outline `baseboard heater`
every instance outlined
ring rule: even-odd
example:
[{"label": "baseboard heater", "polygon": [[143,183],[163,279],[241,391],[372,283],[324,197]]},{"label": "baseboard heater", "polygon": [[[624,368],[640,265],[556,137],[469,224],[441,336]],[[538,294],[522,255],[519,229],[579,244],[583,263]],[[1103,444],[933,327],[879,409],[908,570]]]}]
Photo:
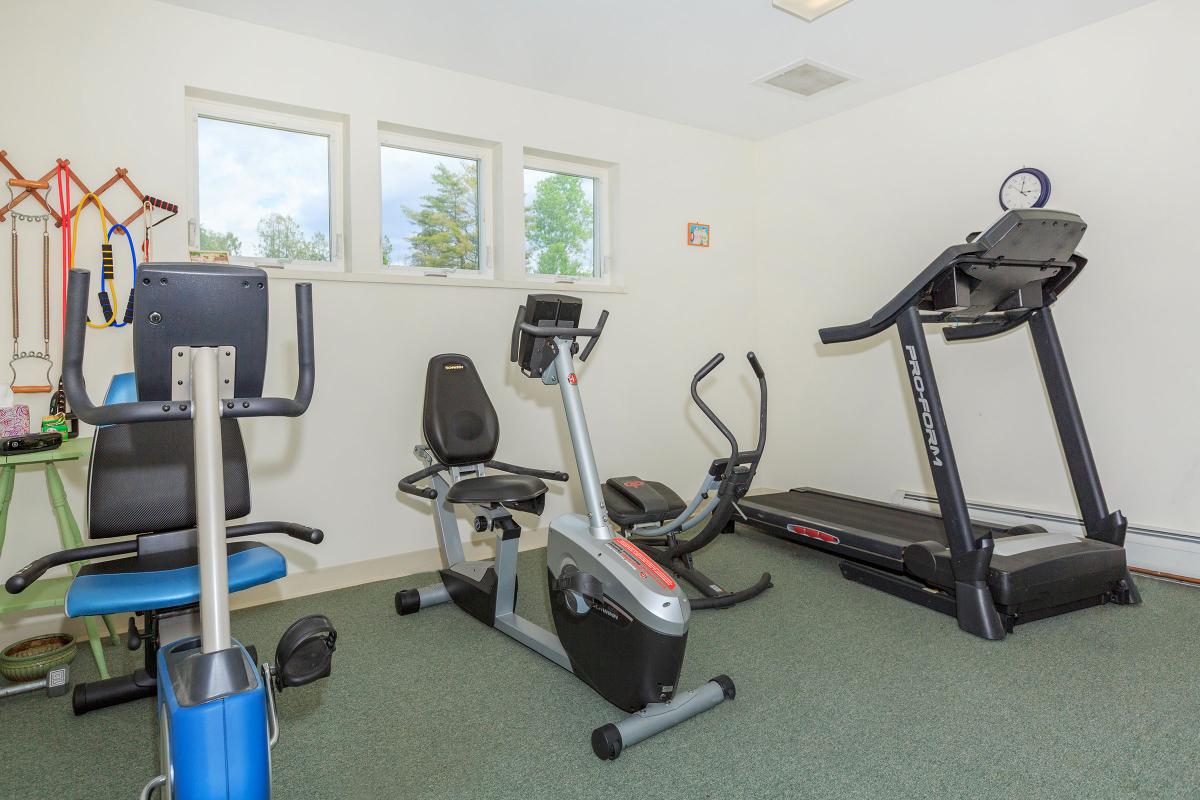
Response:
[{"label": "baseboard heater", "polygon": [[[1126,548],[1129,565],[1135,572],[1200,584],[1200,534],[1190,532],[1140,526],[1131,523],[1127,529]],[[1024,524],[1036,524],[1052,532],[1065,532],[1081,536],[1085,533],[1082,520],[1072,515],[1021,508],[969,500],[967,504],[973,519],[1007,527]],[[898,490],[892,502],[929,511],[938,511],[937,497],[923,492]]]}]

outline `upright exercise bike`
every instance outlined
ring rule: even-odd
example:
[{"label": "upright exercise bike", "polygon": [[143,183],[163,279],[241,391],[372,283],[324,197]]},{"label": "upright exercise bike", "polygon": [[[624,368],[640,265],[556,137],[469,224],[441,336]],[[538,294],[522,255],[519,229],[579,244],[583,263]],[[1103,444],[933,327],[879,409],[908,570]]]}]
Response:
[{"label": "upright exercise bike", "polygon": [[286,559],[272,547],[240,537],[274,532],[317,545],[323,532],[290,522],[225,523],[250,513],[250,496],[246,458],[237,418],[300,415],[309,407],[315,376],[310,284],[296,284],[299,379],[294,399],[262,397],[267,348],[268,280],[262,269],[206,264],[145,264],[140,269],[133,343],[135,374],[115,381],[104,406],[90,400],[82,373],[89,273],[74,269],[69,276],[62,378],[67,397],[81,419],[96,426],[89,473],[89,538],[136,537],[54,553],[34,561],[6,582],[7,591],[18,594],[52,567],[83,560],[128,556],[84,565],[69,587],[65,609],[70,617],[126,613],[144,616],[141,632],[130,618],[129,648],[146,648],[145,668],[128,675],[75,687],[74,706],[77,714],[157,694],[162,773],[147,784],[140,797],[183,800],[266,800],[270,795],[270,748],[278,739],[275,692],[329,676],[336,633],[326,617],[315,615],[296,621],[280,639],[274,664],[257,665],[253,652],[230,637],[229,593],[286,576]]},{"label": "upright exercise bike", "polygon": [[[492,461],[499,439],[498,418],[470,358],[455,353],[433,357],[427,371],[423,428],[427,445],[416,449],[428,466],[400,480],[399,490],[432,500],[439,544],[446,566],[437,585],[397,592],[395,609],[403,615],[449,601],[579,677],[612,704],[631,714],[626,719],[594,729],[591,746],[599,758],[616,759],[623,749],[705,711],[735,695],[734,683],[723,674],[682,695],[675,695],[685,650],[690,612],[689,600],[672,576],[643,551],[609,527],[573,362],[580,336],[590,338],[579,359],[586,360],[603,332],[607,311],[594,328],[579,328],[582,301],[562,295],[531,295],[518,312],[513,331],[511,357],[525,375],[560,388],[588,513],[559,516],[549,527],[546,568],[556,635],[515,614],[517,557],[520,529],[510,510],[541,514],[547,489],[543,479],[565,481],[568,475]],[[476,531],[494,530],[498,537],[495,561],[466,561],[453,506],[462,504],[474,510]],[[485,475],[488,468],[509,474]],[[433,487],[416,485],[428,478]]]},{"label": "upright exercise bike", "polygon": [[[771,573],[763,573],[757,582],[741,590],[727,590],[695,566],[693,554],[714,541],[723,532],[732,532],[735,515],[740,515],[738,503],[750,489],[765,447],[767,423],[767,387],[765,373],[755,353],[746,355],[759,383],[759,434],[756,449],[742,452],[734,434],[703,400],[698,391],[699,384],[725,359],[723,354],[717,354],[696,373],[691,384],[691,395],[695,403],[730,444],[730,456],[713,460],[693,499],[686,504],[672,489],[660,482],[644,480],[636,476],[611,477],[604,485],[604,498],[610,518],[625,536],[636,540],[657,562],[694,586],[704,596],[690,599],[692,609],[727,608],[758,596],[772,586]],[[703,524],[703,528],[689,538],[679,537]]]}]

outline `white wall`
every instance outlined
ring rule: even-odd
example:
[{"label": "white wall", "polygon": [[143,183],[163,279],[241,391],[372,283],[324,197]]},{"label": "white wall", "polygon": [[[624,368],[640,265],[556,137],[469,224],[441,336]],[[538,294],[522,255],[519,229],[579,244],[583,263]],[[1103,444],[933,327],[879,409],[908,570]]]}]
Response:
[{"label": "white wall", "polygon": [[[1054,309],[1110,505],[1124,509],[1134,524],[1200,531],[1200,434],[1195,307],[1200,278],[1193,262],[1200,196],[1194,187],[1200,171],[1200,112],[1194,80],[1200,69],[1200,4],[1188,0],[1161,1],[764,142],[757,152],[760,348],[776,367],[773,397],[790,399],[790,420],[777,414],[761,483],[777,486],[811,485],[887,499],[898,489],[931,488],[894,333],[854,345],[820,346],[817,328],[866,319],[942,251],[998,217],[997,188],[1006,174],[1024,164],[1046,169],[1054,184],[1051,206],[1079,212],[1090,226],[1081,247],[1091,263]],[[993,341],[949,346],[931,331],[933,355],[968,496],[972,499],[1061,512],[1076,511],[1027,331],[1022,330]]]},{"label": "white wall", "polygon": [[[120,3],[11,3],[5,12],[8,63],[40,65],[0,84],[0,145],[19,169],[40,175],[60,155],[93,187],[120,165],[150,194],[187,203],[185,87],[235,94],[348,116],[348,239],[354,270],[373,269],[379,258],[377,125],[382,121],[499,142],[506,208],[498,236],[500,257],[510,265],[522,262],[521,153],[526,146],[617,163],[620,185],[613,223],[614,268],[626,293],[585,293],[586,313],[613,312],[607,335],[580,374],[602,473],[650,473],[690,491],[718,444],[686,396],[690,374],[719,347],[734,355],[749,350],[756,333],[746,314],[753,308],[752,143],[648,118],[152,2],[132,0]],[[244,423],[252,464],[256,519],[285,518],[325,528],[328,539],[317,549],[284,544],[295,573],[429,549],[434,543],[428,504],[396,494],[396,479],[418,466],[410,451],[418,436],[425,362],[433,354],[457,350],[475,358],[502,419],[501,459],[537,466],[574,469],[556,390],[521,378],[507,361],[508,334],[516,307],[530,290],[322,281],[315,284],[318,384],[311,411],[300,420],[257,420]],[[0,570],[5,575],[56,545],[39,472],[21,469]],[[293,283],[272,278],[272,351],[267,389],[290,394],[294,379]],[[88,333],[89,384],[99,392],[113,372],[131,369],[129,333],[109,330]],[[743,427],[754,419],[747,370],[739,364],[725,368],[713,381],[714,401]],[[186,257],[186,210],[159,230],[155,256],[161,260]],[[713,246],[707,250],[685,247],[685,224],[691,219],[713,224]],[[88,210],[82,228],[79,264],[94,260],[99,225]],[[84,466],[63,468],[75,511],[82,519]],[[566,492],[556,489],[544,519],[579,506],[576,481]],[[35,275],[41,240],[23,228],[26,275]],[[26,315],[40,307],[37,281],[26,277]],[[85,54],[95,62],[55,59],[54,52]]]}]

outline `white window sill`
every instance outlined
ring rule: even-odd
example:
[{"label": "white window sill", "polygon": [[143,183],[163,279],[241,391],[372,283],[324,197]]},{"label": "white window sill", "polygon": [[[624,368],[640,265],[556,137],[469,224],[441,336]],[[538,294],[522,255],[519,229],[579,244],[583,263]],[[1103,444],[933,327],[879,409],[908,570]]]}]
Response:
[{"label": "white window sill", "polygon": [[550,280],[505,280],[486,278],[434,277],[423,275],[408,275],[385,273],[368,273],[313,271],[290,269],[268,269],[268,275],[272,280],[316,281],[382,284],[397,284],[439,287],[465,287],[476,288],[517,289],[546,292],[626,294],[625,286],[592,282],[557,282]]}]

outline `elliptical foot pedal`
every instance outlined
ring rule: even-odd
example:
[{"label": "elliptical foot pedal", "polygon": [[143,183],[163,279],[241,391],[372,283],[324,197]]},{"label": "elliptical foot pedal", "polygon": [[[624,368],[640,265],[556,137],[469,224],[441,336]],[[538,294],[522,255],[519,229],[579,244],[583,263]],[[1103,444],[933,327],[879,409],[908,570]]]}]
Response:
[{"label": "elliptical foot pedal", "polygon": [[271,671],[275,689],[281,691],[285,688],[306,685],[330,675],[333,654],[336,649],[337,633],[329,619],[322,615],[311,615],[294,622],[282,636],[276,650],[276,662]]}]

